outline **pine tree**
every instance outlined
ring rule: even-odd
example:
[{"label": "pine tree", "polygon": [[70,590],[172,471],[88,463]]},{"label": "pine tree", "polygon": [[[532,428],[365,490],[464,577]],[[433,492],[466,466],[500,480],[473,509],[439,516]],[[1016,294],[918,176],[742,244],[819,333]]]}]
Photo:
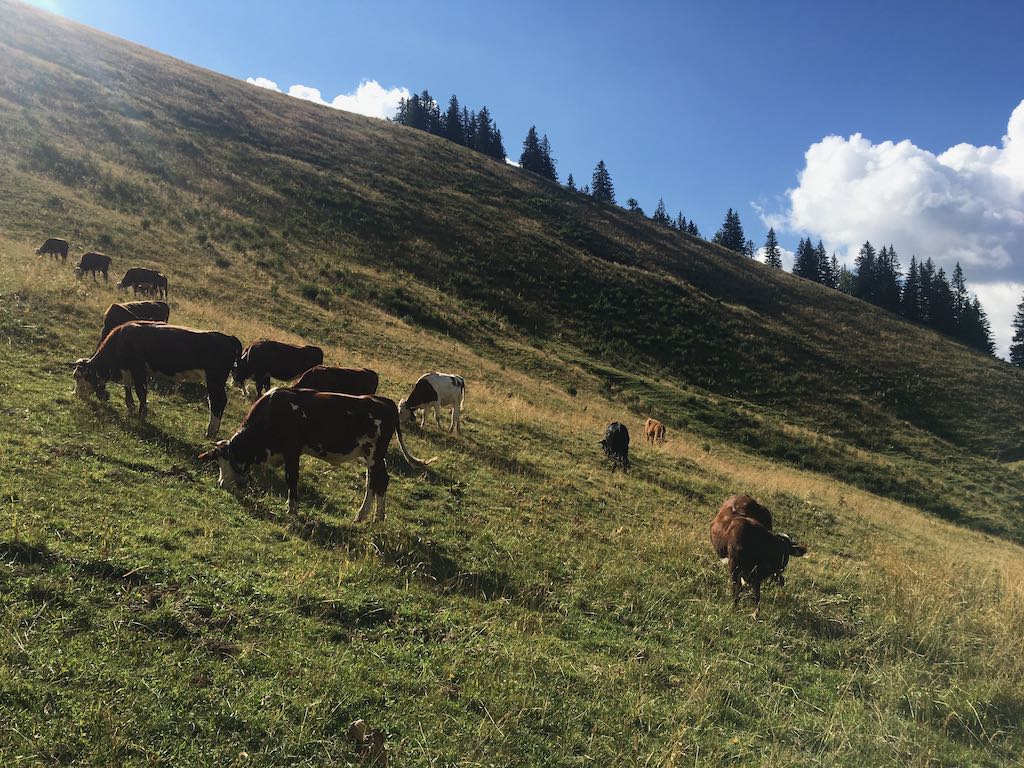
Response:
[{"label": "pine tree", "polygon": [[523,149],[519,160],[520,166],[522,169],[538,174],[543,174],[544,170],[544,163],[540,147],[540,143],[535,126],[531,126],[523,143]]},{"label": "pine tree", "polygon": [[930,257],[918,264],[918,280],[919,284],[918,291],[919,296],[918,301],[919,321],[929,326],[932,322],[932,308],[931,304],[933,297],[933,284],[935,280],[935,267]]},{"label": "pine tree", "polygon": [[826,250],[820,237],[815,250],[817,266],[817,282],[823,284],[827,284],[829,266],[828,257]]},{"label": "pine tree", "polygon": [[727,212],[722,226],[715,235],[712,241],[728,249],[741,254],[744,253],[746,238],[737,212],[729,208]]},{"label": "pine tree", "polygon": [[443,119],[443,136],[448,140],[461,145],[465,143],[462,120],[460,108],[457,96],[453,94],[450,99],[446,112]]},{"label": "pine tree", "polygon": [[685,233],[687,230],[687,221],[680,210],[677,215],[676,219],[674,223],[674,227],[678,232]]},{"label": "pine tree", "polygon": [[542,138],[540,144],[540,149],[543,167],[542,175],[554,182],[558,182],[558,176],[556,168],[557,163],[551,155],[550,143],[546,133]]},{"label": "pine tree", "polygon": [[809,238],[801,238],[794,259],[792,273],[797,276],[817,282],[819,281],[819,256],[817,251]]},{"label": "pine tree", "polygon": [[[984,310],[976,296],[972,299],[968,296],[964,301],[957,328],[957,336],[960,341],[969,346],[990,355],[994,355],[995,348],[992,338],[990,323]],[[955,289],[953,295],[955,300]]]},{"label": "pine tree", "polygon": [[888,248],[883,248],[876,259],[875,272],[876,304],[892,312],[899,312],[901,301],[901,288],[900,281],[901,275],[898,257],[891,243]]},{"label": "pine tree", "polygon": [[462,126],[464,141],[464,145],[472,149],[476,149],[476,128],[477,120],[475,112],[463,107],[462,112]]},{"label": "pine tree", "polygon": [[840,270],[839,262],[834,251],[827,266],[823,282],[827,287],[837,290],[839,286]]},{"label": "pine tree", "polygon": [[875,281],[876,275],[876,265],[877,253],[867,240],[860,250],[855,263],[856,269],[853,284],[853,295],[872,303],[877,303],[877,289]]},{"label": "pine tree", "polygon": [[667,227],[671,227],[672,223],[667,213],[667,210],[663,198],[660,198],[656,210],[652,216],[652,221],[659,224]]},{"label": "pine tree", "polygon": [[643,209],[639,206],[639,202],[635,198],[631,197],[627,199],[626,204],[627,210],[631,212],[638,213],[641,215],[645,215]]},{"label": "pine tree", "polygon": [[566,183],[566,187],[572,191],[576,191],[576,186],[574,178],[571,172],[568,176]]},{"label": "pine tree", "polygon": [[837,290],[848,295],[853,295],[855,278],[852,272],[843,264],[839,270],[837,282]]},{"label": "pine tree", "polygon": [[1022,298],[1013,321],[1012,326],[1014,332],[1009,350],[1009,358],[1011,363],[1017,366],[1024,367],[1024,298]]},{"label": "pine tree", "polygon": [[609,173],[603,160],[600,160],[595,168],[592,179],[592,190],[591,194],[594,199],[600,202],[615,203],[615,197],[613,184]]},{"label": "pine tree", "polygon": [[444,129],[443,122],[441,118],[439,105],[435,99],[430,95],[428,90],[424,89],[420,95],[419,99],[423,114],[423,130],[436,135],[443,135]]},{"label": "pine tree", "polygon": [[949,335],[953,334],[955,330],[955,319],[953,313],[953,294],[945,274],[944,269],[940,268],[931,282],[930,286],[931,290],[928,303],[929,307],[929,325],[940,332]]},{"label": "pine tree", "polygon": [[756,248],[755,244],[752,239],[747,239],[744,246],[744,253],[749,259],[754,259],[756,255]]},{"label": "pine tree", "polygon": [[959,262],[956,262],[951,281],[951,288],[953,292],[953,310],[955,323],[959,325],[960,320],[964,313],[970,300],[967,290],[965,276],[962,268]]},{"label": "pine tree", "polygon": [[773,228],[770,228],[764,245],[765,255],[765,263],[769,266],[776,269],[782,269],[783,266],[781,256],[781,252],[779,248],[776,235]]},{"label": "pine tree", "polygon": [[698,227],[695,221],[691,218],[687,225],[687,234],[694,237],[702,237]]},{"label": "pine tree", "polygon": [[920,289],[918,267],[915,254],[912,257],[902,289],[899,314],[911,321],[918,321],[920,316]]}]

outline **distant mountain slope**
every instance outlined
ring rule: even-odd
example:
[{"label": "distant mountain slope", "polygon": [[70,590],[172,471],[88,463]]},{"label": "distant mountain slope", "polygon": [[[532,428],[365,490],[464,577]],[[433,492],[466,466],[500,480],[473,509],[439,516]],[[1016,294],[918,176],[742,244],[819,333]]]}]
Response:
[{"label": "distant mountain slope", "polygon": [[730,439],[778,460],[823,471],[949,517],[1019,537],[1024,478],[1000,462],[1024,458],[1024,373],[858,301],[736,256],[701,240],[680,236],[619,208],[608,206],[421,132],[311,104],[253,87],[24,7],[0,2],[0,224],[8,235],[31,242],[50,235],[67,236],[78,252],[93,247],[113,255],[116,274],[133,263],[159,264],[170,274],[172,295],[216,300],[243,312],[261,312],[282,294],[329,309],[342,333],[346,315],[368,305],[464,341],[487,356],[521,366],[546,365],[546,374],[570,387],[581,370],[636,409],[709,435]]}]

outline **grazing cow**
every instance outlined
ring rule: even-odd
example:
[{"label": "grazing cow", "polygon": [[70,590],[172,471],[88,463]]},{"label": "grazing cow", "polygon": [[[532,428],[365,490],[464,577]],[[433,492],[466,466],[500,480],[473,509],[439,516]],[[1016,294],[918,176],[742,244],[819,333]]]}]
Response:
[{"label": "grazing cow", "polygon": [[161,298],[166,299],[168,291],[168,281],[166,276],[153,269],[133,267],[127,270],[125,274],[116,287],[123,289],[132,288],[135,296],[141,291],[146,294],[157,295]]},{"label": "grazing cow", "polygon": [[38,256],[47,255],[51,255],[55,257],[59,257],[62,261],[66,261],[69,251],[69,245],[66,240],[58,238],[49,238],[35,252]]},{"label": "grazing cow", "polygon": [[731,582],[734,607],[738,605],[742,588],[745,584],[752,590],[755,607],[753,615],[756,619],[759,611],[761,582],[771,577],[776,577],[780,584],[785,584],[782,576],[790,558],[803,556],[807,551],[805,547],[792,541],[786,534],[776,534],[755,519],[742,515],[736,515],[727,522],[722,534]]},{"label": "grazing cow", "polygon": [[771,512],[748,495],[733,495],[726,499],[721,506],[711,525],[711,541],[714,548],[719,557],[723,562],[727,561],[727,544],[725,533],[730,522],[738,517],[748,517],[759,523],[771,532],[773,523]]},{"label": "grazing cow", "polygon": [[366,461],[366,492],[356,520],[365,521],[376,503],[376,518],[381,521],[385,514],[385,496],[389,481],[386,458],[389,443],[396,432],[403,457],[413,467],[426,467],[436,459],[424,461],[413,456],[405,447],[396,406],[392,400],[374,396],[353,396],[293,388],[274,388],[256,401],[235,434],[199,456],[200,461],[217,460],[220,469],[218,483],[222,487],[231,487],[255,465],[269,461],[273,467],[284,463],[288,490],[288,506],[291,513],[297,512],[298,503],[298,476],[300,455],[306,453],[336,465],[361,457]]},{"label": "grazing cow", "polygon": [[100,340],[100,344],[114,328],[128,322],[140,320],[167,322],[169,318],[169,307],[165,302],[149,301],[141,301],[137,302],[114,303],[109,306],[104,314]]},{"label": "grazing cow", "polygon": [[440,419],[441,407],[452,407],[452,417],[449,432],[460,433],[461,411],[464,403],[466,387],[464,379],[460,376],[445,373],[431,372],[419,377],[408,397],[399,401],[398,405],[401,419],[406,419],[415,425],[415,410],[423,408],[420,424],[421,428],[425,426],[427,410],[432,407],[438,426],[442,427]]},{"label": "grazing cow", "polygon": [[616,463],[620,463],[624,471],[628,471],[629,465],[628,449],[630,440],[628,430],[624,424],[617,422],[612,422],[606,429],[604,439],[600,441],[606,457]]},{"label": "grazing cow", "polygon": [[378,374],[372,370],[364,368],[343,368],[318,365],[304,372],[292,385],[296,388],[303,388],[332,393],[352,395],[372,395],[376,394],[379,382]]},{"label": "grazing cow", "polygon": [[665,440],[665,427],[663,423],[653,418],[648,418],[645,423],[645,437],[647,442],[651,444],[664,444]]},{"label": "grazing cow", "polygon": [[102,272],[105,282],[108,280],[108,272],[111,261],[111,257],[97,252],[91,252],[83,255],[80,260],[74,271],[76,276],[80,278],[86,272],[90,272],[95,282],[97,272]]},{"label": "grazing cow", "polygon": [[75,393],[85,400],[94,392],[101,401],[109,400],[105,382],[120,380],[124,383],[126,408],[130,411],[134,409],[131,393],[132,385],[140,401],[139,418],[144,421],[147,414],[147,379],[149,370],[181,378],[192,378],[198,373],[205,379],[210,410],[207,437],[216,437],[227,400],[226,382],[232,367],[241,352],[241,344],[236,337],[213,331],[202,331],[150,321],[133,321],[114,328],[91,358],[83,358],[74,363]]},{"label": "grazing cow", "polygon": [[323,363],[323,350],[315,346],[300,346],[282,342],[266,340],[260,340],[246,348],[232,370],[232,378],[235,385],[244,389],[247,379],[254,379],[257,397],[261,396],[270,387],[271,377],[284,381],[291,381],[307,370]]}]

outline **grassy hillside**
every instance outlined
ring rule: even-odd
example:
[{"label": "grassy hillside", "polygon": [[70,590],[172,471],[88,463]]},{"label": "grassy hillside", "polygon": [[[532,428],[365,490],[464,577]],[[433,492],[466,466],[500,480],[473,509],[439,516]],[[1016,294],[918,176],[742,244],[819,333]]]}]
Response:
[{"label": "grassy hillside", "polygon": [[[269,94],[41,14],[0,3],[0,637],[0,765],[346,765],[357,761],[344,733],[356,717],[384,730],[397,765],[1005,765],[1024,759],[1024,669],[1017,648],[1024,624],[1021,440],[1024,380],[1018,371],[853,301],[690,240],[416,132]],[[30,254],[47,234],[111,254],[117,276],[130,264],[158,266],[170,275],[173,319],[235,333],[246,342],[265,336],[319,343],[332,363],[368,365],[381,373],[382,393],[397,399],[425,369],[462,371],[469,384],[465,435],[411,434],[412,451],[441,458],[426,474],[407,471],[395,453],[386,522],[356,526],[362,471],[303,460],[300,514],[287,515],[281,474],[265,471],[235,494],[215,488],[215,471],[199,464],[206,407],[197,388],[156,383],[147,426],[127,417],[117,395],[109,407],[74,399],[66,362],[92,350],[103,307],[118,293]],[[786,592],[768,586],[760,623],[730,608],[725,574],[707,540],[707,526],[722,497],[739,490],[757,495],[811,554],[791,564]],[[669,444],[658,450],[637,446],[630,476],[610,472],[596,453],[598,434],[612,418],[638,428],[647,413],[669,422]],[[247,405],[233,392],[223,426],[232,431]]]},{"label": "grassy hillside", "polygon": [[[5,64],[0,76],[0,218],[9,234],[33,243],[46,235],[66,236],[80,249],[97,248],[113,256],[116,273],[133,264],[155,265],[169,273],[175,295],[215,302],[240,314],[259,314],[297,296],[325,310],[339,339],[353,315],[373,307],[462,341],[482,355],[542,371],[549,380],[578,388],[580,370],[639,410],[700,434],[736,441],[775,460],[820,471],[954,519],[1019,538],[1024,481],[1001,463],[1024,457],[1024,374],[856,301],[691,239],[420,132],[312,105],[217,75],[30,10],[0,2],[0,44]],[[299,318],[288,330],[324,333],[316,322]]]}]

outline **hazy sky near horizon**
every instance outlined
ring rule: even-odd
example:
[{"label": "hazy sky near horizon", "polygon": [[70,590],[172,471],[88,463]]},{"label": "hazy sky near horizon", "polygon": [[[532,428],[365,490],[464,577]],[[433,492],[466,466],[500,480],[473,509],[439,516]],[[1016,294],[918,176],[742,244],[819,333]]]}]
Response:
[{"label": "hazy sky near horizon", "polygon": [[365,114],[389,115],[401,94],[426,88],[444,104],[453,92],[471,109],[486,105],[501,129],[510,158],[516,159],[529,126],[548,134],[562,180],[569,174],[586,184],[598,159],[607,162],[620,204],[634,196],[649,215],[662,196],[672,216],[680,210],[709,236],[719,227],[727,206],[737,209],[749,237],[760,245],[770,224],[790,251],[807,234],[850,262],[862,241],[894,245],[905,267],[911,256],[930,257],[949,271],[958,259],[988,312],[1002,355],[1006,352],[1011,317],[1024,292],[1024,78],[1020,61],[1024,27],[1024,3],[1016,2],[652,2],[473,3],[465,2],[209,2],[205,0],[34,0],[33,4],[215,71]]}]

